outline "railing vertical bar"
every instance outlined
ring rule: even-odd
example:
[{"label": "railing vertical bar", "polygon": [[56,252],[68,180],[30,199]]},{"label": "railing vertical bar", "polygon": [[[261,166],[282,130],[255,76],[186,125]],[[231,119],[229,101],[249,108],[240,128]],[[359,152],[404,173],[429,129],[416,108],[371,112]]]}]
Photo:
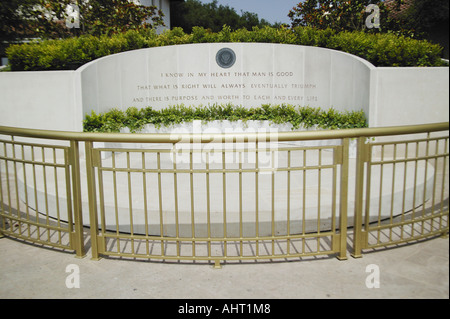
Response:
[{"label": "railing vertical bar", "polygon": [[9,164],[7,159],[6,159],[8,155],[7,150],[6,143],[4,143],[3,146],[4,146],[5,160],[4,159],[5,167],[5,174],[6,186],[8,197],[8,203],[9,211],[9,215],[12,216],[12,215],[11,194],[9,178],[9,167],[8,169]]},{"label": "railing vertical bar", "polygon": [[255,249],[256,257],[259,257],[259,239],[258,241],[259,235],[259,144],[260,143],[256,142],[255,159],[255,234],[256,240],[255,245],[256,245]]},{"label": "railing vertical bar", "polygon": [[364,227],[365,231],[369,232],[371,219],[370,221],[371,204],[372,198],[371,199],[372,185],[372,170],[373,166],[371,162],[372,162],[372,153],[373,147],[369,147],[369,150],[367,150],[368,154],[365,153],[366,158],[368,159],[368,163],[366,169],[366,173],[364,177],[367,179],[366,186],[366,191],[365,196],[366,204],[364,208],[365,219],[364,222]]},{"label": "railing vertical bar", "polygon": [[[383,192],[383,180],[384,170],[385,150],[385,145],[381,145],[381,158],[380,171],[379,190],[378,211],[377,227],[381,225],[382,206],[383,204],[382,196]],[[381,240],[381,232],[382,232],[378,227],[377,232],[377,244],[379,244]]]},{"label": "railing vertical bar", "polygon": [[243,210],[242,202],[243,204],[242,191],[243,191],[242,186],[242,160],[243,162],[242,156],[242,152],[239,152],[239,226],[240,246],[240,251],[239,255],[243,257],[243,213],[242,208]]},{"label": "railing vertical bar", "polygon": [[206,194],[207,214],[207,233],[208,241],[207,245],[208,251],[208,257],[211,257],[211,221],[210,200],[210,175],[209,171],[210,167],[210,162],[209,158],[210,152],[206,152]]},{"label": "railing vertical bar", "polygon": [[[337,201],[337,169],[336,164],[334,164],[332,170],[332,197],[331,218],[331,228],[334,232],[338,226],[337,225],[337,220],[336,222],[337,217],[336,213]],[[342,196],[343,196],[342,191],[343,191],[341,185],[339,188]],[[342,171],[343,169],[341,167],[341,176],[343,175]],[[348,182],[348,175],[347,177],[347,184]],[[342,143],[344,143],[344,140],[342,140]],[[343,164],[340,165],[344,165],[344,162]]]},{"label": "railing vertical bar", "polygon": [[[191,145],[190,154],[190,189],[191,209],[191,234],[192,238],[196,238],[195,231],[195,219],[194,212],[195,208],[194,203],[194,191],[193,174],[194,170],[193,169],[193,150]],[[193,255],[194,258],[196,255],[196,243],[193,239],[192,243],[192,247]]]},{"label": "railing vertical bar", "polygon": [[[93,147],[93,143],[88,141],[89,142],[85,142],[86,173],[87,179],[87,185],[89,208],[90,231],[91,241],[91,260],[99,260],[98,234],[99,230],[98,224],[97,203],[96,189],[95,174],[95,170],[93,162],[93,155],[92,151]],[[98,169],[99,179],[99,189],[101,213],[102,218],[104,218],[105,212],[104,213],[103,196],[103,182],[101,176],[101,171],[102,170]]]},{"label": "railing vertical bar", "polygon": [[[338,260],[347,260],[346,252],[347,254],[347,238],[348,216],[348,194],[349,162],[349,145],[350,141],[348,137],[342,140],[342,156],[340,190],[340,210],[339,214],[340,220],[340,227],[339,225],[340,233],[339,251]],[[336,196],[336,166],[333,169],[333,205],[333,209],[332,215],[333,225],[335,224]],[[335,226],[332,227],[333,233],[337,232]]]},{"label": "railing vertical bar", "polygon": [[411,238],[415,237],[414,236],[415,230],[415,221],[416,215],[415,217],[416,209],[416,196],[417,188],[416,190],[417,180],[418,163],[419,149],[419,142],[416,142],[415,156],[414,165],[415,163],[414,170],[414,177],[413,196],[413,201],[411,219],[413,221],[411,225]]},{"label": "railing vertical bar", "polygon": [[[2,166],[2,162],[0,159],[0,214],[4,214],[5,210],[4,212],[5,207],[4,204],[3,187]],[[1,218],[0,233],[0,237],[1,239],[3,237],[2,233],[2,229],[5,230],[6,230],[6,223],[5,218]],[[7,176],[5,179],[7,180]]]},{"label": "railing vertical bar", "polygon": [[[7,150],[6,143],[3,143],[4,154],[5,158],[4,162],[5,168],[5,173],[6,187],[8,199],[7,202],[8,202],[9,212],[10,213],[6,214],[4,203],[3,190],[3,186],[2,189],[2,213],[4,213],[3,224],[4,229],[6,229],[6,215],[8,215],[12,218],[11,196],[9,178],[9,173],[7,157]],[[10,227],[12,227],[12,221],[10,218],[9,221]],[[0,178],[0,183],[1,185],[2,181]]]},{"label": "railing vertical bar", "polygon": [[[355,189],[355,202],[354,223],[354,227],[353,250],[352,257],[357,258],[362,257],[362,234],[363,212],[363,196],[364,174],[364,169],[365,157],[367,156],[365,146],[365,137],[359,137],[357,144],[356,174]],[[370,188],[370,182],[368,179],[367,186],[367,192]],[[370,192],[366,199],[366,203],[368,202],[370,197]],[[368,225],[366,222],[366,228]]]},{"label": "railing vertical bar", "polygon": [[[402,206],[401,223],[400,240],[404,240],[404,228],[405,214],[406,196],[406,192],[407,170],[407,166],[408,162],[405,161],[404,165],[403,180],[402,199]],[[409,143],[405,143],[405,152],[404,156],[406,161],[408,158],[408,151]]]},{"label": "railing vertical bar", "polygon": [[[449,157],[444,157],[443,159],[444,163],[443,164],[443,168],[442,173],[443,171],[442,178],[441,194],[440,201],[441,199],[440,208],[440,212],[442,215],[442,213],[444,209],[444,199],[445,181],[445,177],[447,176],[446,172],[447,166],[447,158]],[[448,153],[448,137],[445,141],[444,153]],[[443,221],[443,217],[441,214],[439,226],[440,229],[443,229],[442,223]],[[448,216],[447,218],[447,228],[448,226]]]},{"label": "railing vertical bar", "polygon": [[[141,153],[142,157],[142,165],[143,175],[142,173],[143,181],[143,194],[144,214],[145,234],[146,238],[148,238],[149,234],[149,226],[148,213],[148,209],[147,182],[147,178],[145,170],[146,170],[146,154],[147,153],[143,152]],[[149,240],[147,239],[145,240],[146,248],[146,254],[148,257],[150,253],[149,244]]]},{"label": "railing vertical bar", "polygon": [[133,236],[134,234],[133,209],[132,188],[130,167],[130,152],[127,151],[126,153],[127,183],[128,197],[129,215],[130,227],[130,231],[131,239],[130,237],[131,254],[135,254],[134,240]]},{"label": "railing vertical bar", "polygon": [[173,158],[174,180],[174,198],[175,212],[175,216],[176,238],[177,238],[176,245],[176,249],[177,257],[181,256],[180,255],[180,242],[178,239],[180,234],[179,229],[179,218],[178,197],[178,186],[177,179],[178,181],[177,172],[177,157],[176,144],[173,144],[172,151],[173,149],[174,154]]},{"label": "railing vertical bar", "polygon": [[[227,235],[227,207],[226,200],[227,202],[226,189],[226,155],[224,147],[223,145],[222,148],[222,167],[223,171],[222,175],[223,193],[223,237],[225,238],[229,237]],[[223,249],[224,253],[224,257],[228,257],[227,248],[227,241],[223,242],[224,247]]]},{"label": "railing vertical bar", "polygon": [[67,213],[68,221],[67,219],[68,225],[68,229],[70,233],[72,233],[74,229],[73,224],[74,224],[73,219],[73,214],[74,216],[73,209],[72,193],[71,176],[71,168],[70,149],[65,149],[64,152],[64,165],[65,179],[66,197],[67,201],[66,205]]},{"label": "railing vertical bar", "polygon": [[[271,194],[271,230],[272,238],[275,236],[275,169],[274,164],[275,162],[274,157],[274,152],[276,151],[271,151],[271,158],[272,162],[271,164],[272,168],[271,175],[271,185],[272,189]],[[272,255],[275,255],[275,241],[272,239]]]},{"label": "railing vertical bar", "polygon": [[[29,205],[28,198],[28,185],[26,175],[27,177],[26,171],[26,167],[25,163],[22,163],[23,174],[24,186],[25,208],[26,218],[28,222],[30,219]],[[28,236],[30,239],[31,235],[31,227],[29,223],[27,223],[27,228]],[[25,156],[24,145],[22,145],[22,158],[25,159]],[[57,199],[58,201],[58,197],[57,195]]]},{"label": "railing vertical bar", "polygon": [[[13,162],[14,174],[14,184],[16,196],[17,213],[18,221],[17,219],[18,231],[21,236],[22,230],[22,224],[20,216],[20,203],[18,187],[17,167],[17,163],[15,161]],[[15,145],[14,143],[11,144],[12,148],[12,154],[14,161],[16,158]],[[11,136],[12,142],[14,142],[14,136]]]},{"label": "railing vertical bar", "polygon": [[[57,224],[59,228],[61,225],[60,213],[60,209],[58,183],[58,177],[57,168],[55,165],[54,169],[55,185],[56,214]],[[56,150],[57,149],[53,148],[53,160],[54,158],[53,164],[57,164],[56,154]],[[62,243],[61,232],[62,231],[58,230],[58,243]],[[23,146],[22,144],[22,158],[24,157]],[[24,179],[24,183],[25,187],[23,188],[26,188],[26,182]]]},{"label": "railing vertical bar", "polygon": [[427,189],[428,168],[428,163],[429,159],[428,158],[429,154],[430,142],[430,134],[429,132],[427,133],[426,150],[425,170],[424,177],[424,184],[423,191],[422,204],[421,225],[421,235],[423,235],[425,230],[424,228],[425,220],[424,221],[425,215],[425,205]]},{"label": "railing vertical bar", "polygon": [[[306,172],[307,174],[306,165],[306,150],[303,150],[303,168],[302,175],[303,179],[302,192],[302,201],[303,205],[302,210],[302,235],[306,235]],[[302,238],[302,253],[304,253],[306,247],[305,238]]]},{"label": "railing vertical bar", "polygon": [[[395,177],[396,171],[397,149],[398,144],[394,142],[393,147],[394,147],[393,152],[393,162],[392,175],[391,194],[390,211],[390,215],[389,219],[391,224],[393,223],[394,213],[394,205],[395,185]],[[392,239],[393,231],[393,227],[389,227],[389,240],[390,242],[394,239]]]},{"label": "railing vertical bar", "polygon": [[[433,188],[432,192],[431,209],[431,215],[434,215],[436,195],[437,177],[436,171],[438,167],[438,160],[437,156],[439,152],[439,142],[437,139],[435,142],[434,160],[434,164],[435,172],[433,175]],[[430,229],[431,233],[433,231],[434,223],[434,218],[431,218],[430,223]]]},{"label": "railing vertical bar", "polygon": [[127,166],[127,186],[128,192],[129,210],[130,226],[130,230],[131,240],[130,238],[131,246],[131,254],[135,254],[135,241],[133,237],[134,235],[134,229],[133,208],[133,202],[132,189],[131,176],[130,167],[131,169],[130,160],[130,152],[126,152]]},{"label": "railing vertical bar", "polygon": [[291,190],[290,186],[291,182],[291,152],[292,151],[288,150],[288,154],[287,173],[287,237],[288,235],[287,244],[287,255],[290,255],[290,249],[291,241],[289,237],[291,234],[290,230],[291,218],[291,200],[290,196]]},{"label": "railing vertical bar", "polygon": [[320,252],[320,235],[321,231],[320,227],[321,219],[321,175],[322,171],[321,167],[322,163],[322,151],[320,148],[318,151],[318,175],[318,188],[317,209],[317,252]]},{"label": "railing vertical bar", "polygon": [[[163,238],[164,236],[164,226],[163,213],[162,202],[162,198],[161,169],[161,152],[157,152],[157,160],[158,180],[158,184],[159,200],[159,204],[160,224],[160,237]],[[161,239],[161,256],[165,255],[164,243],[164,239]]]},{"label": "railing vertical bar", "polygon": [[116,244],[117,252],[120,253],[121,251],[121,245],[119,236],[120,234],[119,229],[120,225],[119,223],[118,204],[117,183],[116,163],[115,156],[116,158],[116,153],[114,150],[112,153],[112,163],[113,183],[114,204],[115,214],[116,226],[117,246]]},{"label": "railing vertical bar", "polygon": [[85,256],[84,237],[83,228],[82,209],[81,186],[81,177],[79,147],[79,142],[71,139],[70,143],[71,151],[72,173],[73,195],[74,217],[75,227],[74,225],[76,248],[76,254],[79,259]]},{"label": "railing vertical bar", "polygon": [[[32,156],[33,168],[33,180],[34,188],[35,208],[36,216],[35,220],[37,224],[39,223],[38,214],[39,216],[39,209],[37,191],[37,180],[36,173],[35,154],[35,149],[33,145],[31,151]],[[36,226],[37,238],[39,241],[40,239],[40,226],[38,225]],[[9,192],[9,188],[8,186],[8,190]]]},{"label": "railing vertical bar", "polygon": [[[49,216],[49,210],[48,195],[47,180],[47,176],[46,165],[42,165],[43,171],[44,192],[45,196],[45,218],[46,226],[49,226],[49,221],[50,223]],[[45,147],[41,147],[42,159],[42,163],[46,163],[45,151]],[[50,228],[46,227],[47,233],[47,241],[50,242]],[[13,147],[14,151],[15,147]]]},{"label": "railing vertical bar", "polygon": [[[105,205],[104,186],[103,175],[102,166],[102,162],[100,159],[99,164],[99,166],[97,170],[98,181],[99,195],[99,203],[100,213],[101,233],[105,235],[106,229],[106,216]],[[96,216],[98,216],[97,213]]]}]

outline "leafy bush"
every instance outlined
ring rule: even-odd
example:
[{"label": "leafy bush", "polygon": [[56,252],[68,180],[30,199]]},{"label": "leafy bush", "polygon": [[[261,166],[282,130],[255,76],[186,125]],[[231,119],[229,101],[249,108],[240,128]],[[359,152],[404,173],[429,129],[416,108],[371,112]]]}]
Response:
[{"label": "leafy bush", "polygon": [[275,124],[291,123],[293,129],[316,127],[323,129],[339,129],[368,127],[364,111],[355,111],[339,112],[332,108],[326,111],[319,108],[305,107],[298,107],[290,105],[263,105],[257,108],[246,108],[229,104],[223,105],[216,104],[208,107],[187,107],[183,105],[173,106],[159,110],[155,110],[150,107],[139,109],[133,107],[129,108],[124,112],[114,108],[108,112],[101,114],[92,113],[86,116],[83,123],[85,132],[119,132],[123,128],[128,127],[131,132],[138,132],[147,124],[153,124],[157,127],[165,126],[169,127],[176,124],[187,123],[197,120],[205,122],[220,120],[236,121],[241,120],[245,122],[249,120],[262,121],[269,121]]},{"label": "leafy bush", "polygon": [[62,40],[51,40],[11,46],[6,50],[13,71],[54,70],[75,69],[92,60],[111,54],[137,49],[161,46],[196,43],[233,42],[255,42],[293,44],[322,47],[344,51],[362,57],[377,66],[444,66],[441,56],[443,48],[441,46],[392,34],[371,34],[360,31],[339,33],[330,29],[320,30],[308,27],[297,27],[292,29],[267,27],[261,28],[255,27],[251,30],[243,29],[232,31],[230,27],[224,26],[222,31],[215,33],[200,27],[195,27],[191,34],[187,34],[180,28],[169,29],[158,36],[154,30],[130,31],[109,37],[105,36],[98,37],[84,36]]},{"label": "leafy bush", "polygon": [[83,123],[84,127],[84,131],[93,132],[118,132],[124,127],[128,124],[126,114],[120,110],[116,109],[113,109],[108,112],[101,114],[96,114],[93,110],[90,115],[86,115],[85,119]]},{"label": "leafy bush", "polygon": [[444,62],[440,58],[442,51],[441,47],[422,40],[416,40],[403,36],[399,36],[391,33],[385,34],[369,34],[362,32],[343,32],[335,34],[331,37],[328,43],[328,48],[344,51],[364,58],[377,66],[443,66]]}]

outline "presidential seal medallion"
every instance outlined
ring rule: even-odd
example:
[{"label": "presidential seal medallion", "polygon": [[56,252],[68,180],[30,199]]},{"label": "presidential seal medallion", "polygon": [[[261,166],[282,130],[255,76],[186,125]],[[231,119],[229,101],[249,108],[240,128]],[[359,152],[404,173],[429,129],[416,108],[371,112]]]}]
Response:
[{"label": "presidential seal medallion", "polygon": [[235,64],[236,60],[236,55],[234,51],[232,49],[228,48],[224,48],[220,50],[219,50],[216,56],[216,61],[219,66],[223,68],[229,68],[233,66]]}]

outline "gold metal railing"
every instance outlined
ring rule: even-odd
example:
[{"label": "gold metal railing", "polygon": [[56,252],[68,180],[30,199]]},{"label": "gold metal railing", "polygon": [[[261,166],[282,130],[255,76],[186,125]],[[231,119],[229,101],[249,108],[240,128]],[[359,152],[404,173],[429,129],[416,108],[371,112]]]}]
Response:
[{"label": "gold metal railing", "polygon": [[[448,232],[448,135],[440,135],[432,136],[432,132],[428,132],[425,137],[421,136],[413,139],[390,141],[383,141],[365,144],[360,140],[358,162],[358,168],[361,172],[365,164],[365,183],[364,187],[357,187],[356,198],[360,200],[356,212],[358,221],[355,226],[354,256],[360,256],[362,249],[382,247],[415,241]],[[373,172],[378,171],[382,179],[384,170],[390,170],[396,178],[385,182],[378,181],[378,187],[374,189]],[[379,196],[379,201],[373,204],[373,194],[383,193],[383,187],[388,189],[386,197]],[[359,184],[363,183],[362,178],[358,178]],[[409,196],[406,188],[410,187]],[[364,207],[361,199],[365,199]],[[397,192],[391,190],[398,188]]]},{"label": "gold metal railing", "polygon": [[[92,259],[108,256],[170,260],[205,260],[219,266],[222,261],[288,258],[323,255],[335,255],[342,260],[347,259],[348,238],[352,237],[352,256],[361,257],[363,250],[401,244],[448,233],[448,132],[449,122],[412,126],[327,131],[212,134],[105,134],[50,131],[0,127],[0,234],[62,249],[75,251],[77,257],[85,256],[85,240],[89,236]],[[110,143],[122,143],[122,147]],[[356,157],[350,156],[356,149]]]},{"label": "gold metal railing", "polygon": [[[78,219],[79,213],[74,215],[74,210],[79,212],[80,208],[76,193],[79,189],[79,175],[78,170],[79,156],[75,145],[68,146],[55,146],[38,143],[28,143],[16,141],[12,135],[10,141],[0,140],[0,163],[0,232],[5,235],[37,243],[64,249],[76,249],[78,257],[84,255],[82,224]],[[52,179],[54,187],[53,192],[55,196],[50,196],[48,186]],[[51,204],[55,210],[55,216],[49,216],[48,211]],[[66,204],[59,201],[60,195],[66,198]],[[41,199],[38,193],[43,193]]]}]

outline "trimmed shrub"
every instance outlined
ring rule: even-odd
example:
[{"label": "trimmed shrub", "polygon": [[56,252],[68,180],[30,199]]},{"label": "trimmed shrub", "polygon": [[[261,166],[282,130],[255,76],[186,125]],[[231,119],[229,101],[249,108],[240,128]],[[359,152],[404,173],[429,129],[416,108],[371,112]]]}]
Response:
[{"label": "trimmed shrub", "polygon": [[434,44],[388,33],[384,34],[372,34],[359,31],[338,33],[330,29],[320,30],[308,27],[297,27],[292,29],[267,27],[261,28],[255,27],[251,30],[243,29],[232,31],[230,27],[224,26],[221,32],[214,33],[201,27],[195,27],[191,34],[186,34],[180,27],[165,31],[158,36],[153,30],[147,31],[131,31],[109,37],[105,36],[98,37],[86,36],[61,40],[51,40],[11,46],[6,50],[12,71],[54,70],[70,70],[75,69],[92,60],[108,55],[131,50],[161,46],[196,43],[233,42],[255,42],[292,44],[321,47],[339,50],[356,55],[367,60],[377,66],[441,66],[445,65],[441,58],[443,47]]},{"label": "trimmed shrub", "polygon": [[85,132],[117,132],[126,127],[132,132],[138,132],[147,124],[153,124],[157,127],[169,127],[176,124],[187,123],[197,120],[207,122],[218,120],[236,121],[241,120],[245,122],[250,120],[261,121],[269,121],[275,124],[291,123],[293,129],[316,127],[323,129],[343,129],[368,127],[364,111],[353,111],[339,112],[332,108],[326,111],[319,108],[301,107],[290,105],[263,105],[257,108],[247,108],[230,104],[222,105],[215,104],[207,107],[196,107],[180,105],[162,109],[158,111],[149,107],[138,110],[134,107],[129,108],[124,112],[117,109],[113,109],[105,113],[99,114],[93,112],[85,117],[83,124]]},{"label": "trimmed shrub", "polygon": [[369,34],[362,32],[342,32],[334,35],[330,38],[327,47],[334,49],[343,51],[363,58],[369,61],[376,66],[443,66],[444,64],[440,57],[442,52],[442,47],[430,43],[422,40],[416,40],[402,36],[398,36],[391,33],[383,34]]}]

